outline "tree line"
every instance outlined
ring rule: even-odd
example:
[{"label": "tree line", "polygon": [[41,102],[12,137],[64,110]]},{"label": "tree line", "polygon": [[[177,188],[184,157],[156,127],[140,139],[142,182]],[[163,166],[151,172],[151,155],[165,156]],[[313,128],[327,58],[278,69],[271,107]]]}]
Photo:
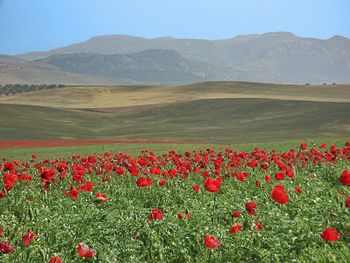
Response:
[{"label": "tree line", "polygon": [[38,85],[32,84],[33,85],[25,84],[6,84],[4,85],[0,85],[0,97],[1,95],[10,96],[19,93],[29,92],[33,91],[49,89],[58,88],[62,88],[66,86],[62,84],[42,84]]}]

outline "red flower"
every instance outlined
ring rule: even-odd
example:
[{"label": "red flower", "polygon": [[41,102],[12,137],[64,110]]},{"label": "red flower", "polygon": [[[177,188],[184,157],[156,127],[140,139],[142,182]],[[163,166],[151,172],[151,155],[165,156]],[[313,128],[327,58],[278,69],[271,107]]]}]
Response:
[{"label": "red flower", "polygon": [[22,181],[31,182],[32,181],[32,177],[27,174],[22,174],[20,175],[19,175],[18,179],[20,180],[18,181]]},{"label": "red flower", "polygon": [[119,176],[123,175],[124,171],[125,170],[121,167],[118,167],[116,170],[116,174]]},{"label": "red flower", "polygon": [[0,229],[0,233],[1,235],[4,231],[1,227]]},{"label": "red flower", "polygon": [[300,193],[302,192],[300,187],[298,186],[297,186],[294,188],[295,192]]},{"label": "red flower", "polygon": [[14,164],[11,162],[5,162],[4,165],[3,171],[13,171],[14,169]]},{"label": "red flower", "polygon": [[5,254],[11,253],[15,251],[13,247],[9,244],[7,240],[6,240],[0,243],[0,251]]},{"label": "red flower", "polygon": [[51,256],[49,263],[62,263],[62,259],[58,256],[53,256],[52,258]]},{"label": "red flower", "polygon": [[158,184],[161,186],[165,186],[167,183],[168,182],[164,180],[160,180]]},{"label": "red flower", "polygon": [[87,245],[83,243],[79,243],[77,249],[80,257],[87,258],[91,258],[95,256],[96,255],[96,251],[94,249],[90,249]]},{"label": "red flower", "polygon": [[350,186],[350,172],[346,170],[343,170],[343,171],[340,177],[339,178],[339,179],[344,185],[349,186]]},{"label": "red flower", "polygon": [[183,215],[179,213],[177,215],[180,220],[182,220],[183,219]]},{"label": "red flower", "polygon": [[245,206],[247,213],[248,211],[248,214],[255,216],[257,215],[256,212],[257,205],[256,202],[248,202],[248,204],[247,202]]},{"label": "red flower", "polygon": [[25,234],[22,238],[23,242],[25,246],[29,246],[30,243],[32,239],[36,237],[36,234],[34,232],[30,231],[29,232]]},{"label": "red flower", "polygon": [[105,194],[98,192],[95,197],[97,198],[95,199],[97,203],[102,204],[106,202],[107,202],[108,198],[107,198],[106,194]]},{"label": "red flower", "polygon": [[272,182],[271,181],[271,176],[267,175],[266,177],[265,175],[265,181],[268,183]]},{"label": "red flower", "polygon": [[207,248],[214,249],[219,248],[221,245],[219,241],[217,240],[215,236],[210,235],[206,235],[204,238],[204,244]]},{"label": "red flower", "polygon": [[284,186],[282,185],[278,185],[271,190],[271,195],[272,199],[273,199],[277,202],[283,205],[287,203],[288,203],[289,199],[288,195],[284,190]]},{"label": "red flower", "polygon": [[275,179],[278,180],[283,180],[285,178],[285,174],[283,172],[279,172],[275,174]]},{"label": "red flower", "polygon": [[203,171],[202,174],[203,177],[209,177],[209,172],[207,171]]},{"label": "red flower", "polygon": [[350,208],[350,196],[349,196],[345,199],[345,203],[346,207]]},{"label": "red flower", "polygon": [[200,189],[199,184],[198,186],[197,184],[193,186],[193,190],[196,192],[198,192]]},{"label": "red flower", "polygon": [[53,169],[49,169],[45,168],[41,173],[40,175],[41,179],[42,182],[46,184],[50,183],[53,178],[55,175],[55,171]]},{"label": "red flower", "polygon": [[93,182],[89,181],[85,184],[84,185],[80,185],[79,190],[83,192],[88,191],[86,192],[91,191],[93,190],[93,186],[94,186]]},{"label": "red flower", "polygon": [[302,150],[307,150],[308,149],[308,145],[304,142],[301,142],[300,147]]},{"label": "red flower", "polygon": [[220,190],[221,184],[221,180],[213,178],[207,178],[204,183],[204,186],[207,191],[214,192],[218,192]]},{"label": "red flower", "polygon": [[12,171],[9,173],[4,173],[3,176],[3,181],[5,185],[5,189],[8,191],[10,191],[15,183],[19,180],[18,176]]},{"label": "red flower", "polygon": [[242,231],[242,228],[243,226],[239,224],[233,226],[229,229],[229,233],[234,234],[235,234],[240,231]]},{"label": "red flower", "polygon": [[150,186],[152,185],[152,181],[151,178],[146,179],[145,177],[140,177],[136,180],[138,181],[136,182],[139,187],[145,187]]},{"label": "red flower", "polygon": [[163,214],[161,210],[157,208],[156,208],[152,210],[148,217],[148,218],[150,221],[155,220],[163,220]]},{"label": "red flower", "polygon": [[74,199],[75,200],[79,199],[78,198],[78,195],[79,193],[77,189],[75,188],[73,188],[73,189],[67,192],[67,195]]},{"label": "red flower", "polygon": [[263,229],[263,225],[259,222],[257,221],[253,223],[252,226],[252,230],[255,229],[259,231],[262,231]]},{"label": "red flower", "polygon": [[235,172],[234,174],[237,179],[237,180],[242,181],[246,180],[246,179],[248,176],[248,172]]},{"label": "red flower", "polygon": [[236,218],[240,218],[241,216],[240,212],[238,210],[234,210],[232,213],[232,216]]},{"label": "red flower", "polygon": [[327,229],[322,232],[321,236],[324,240],[328,242],[332,242],[336,241],[340,239],[341,235],[337,230],[331,227],[328,227]]}]

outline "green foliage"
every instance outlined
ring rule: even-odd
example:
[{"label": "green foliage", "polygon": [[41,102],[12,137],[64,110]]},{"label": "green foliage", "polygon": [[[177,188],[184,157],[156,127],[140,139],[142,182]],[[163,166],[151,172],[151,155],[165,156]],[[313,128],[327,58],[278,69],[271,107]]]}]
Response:
[{"label": "green foliage", "polygon": [[[271,184],[264,182],[264,177],[268,174],[272,176],[278,171],[278,167],[271,165],[265,173],[260,167],[254,168],[243,166],[237,169],[250,173],[246,181],[241,182],[232,177],[224,179],[222,187],[218,193],[210,193],[204,189],[202,176],[191,171],[185,180],[178,176],[167,180],[167,186],[159,186],[158,181],[163,178],[161,175],[153,176],[153,186],[140,188],[136,184],[136,177],[127,173],[122,176],[111,174],[109,181],[100,180],[106,173],[99,175],[94,172],[84,175],[84,181],[93,181],[95,185],[93,192],[80,192],[77,201],[61,192],[70,190],[69,185],[77,184],[70,179],[73,172],[70,165],[66,179],[53,182],[47,192],[43,190],[39,175],[34,166],[26,171],[33,177],[33,182],[18,182],[5,198],[0,199],[0,227],[6,231],[0,238],[0,243],[5,237],[17,250],[13,253],[0,256],[0,262],[47,262],[51,256],[57,254],[66,262],[272,262],[345,262],[350,258],[349,239],[349,220],[350,210],[344,206],[344,198],[350,194],[350,189],[339,182],[338,177],[344,169],[350,169],[350,162],[339,158],[333,163],[314,165],[310,162],[304,167],[298,162],[295,168],[295,180],[285,179],[283,183],[291,200],[284,207],[270,199],[270,188],[278,182]],[[333,243],[327,243],[319,236],[328,225],[338,229],[342,234],[341,240]],[[79,258],[76,247],[81,241],[98,251],[95,258],[86,261]],[[210,251],[203,244],[203,237],[208,234],[215,235],[222,244],[220,249]],[[21,241],[22,235],[31,229],[37,236],[28,247],[24,247]],[[147,218],[151,210],[157,207],[163,211],[164,219],[149,221]],[[254,201],[258,204],[256,217],[245,213],[245,202]],[[105,193],[109,199],[105,204],[99,204],[94,200],[97,192]],[[236,223],[243,224],[243,231],[233,234],[228,233],[228,229]],[[258,231],[251,228],[255,220],[263,223],[263,231]],[[236,219],[231,216],[232,211],[237,209],[242,213],[241,218]],[[177,213],[191,213],[190,218],[178,219]],[[170,162],[161,169],[167,171],[176,166]],[[301,187],[303,193],[297,194],[293,190],[296,185]],[[198,193],[191,189],[197,183],[201,189]],[[262,182],[262,188],[255,186],[256,179]],[[211,162],[206,169],[213,172],[214,166]],[[73,159],[64,159],[69,164],[74,163]],[[220,173],[225,174],[226,170],[223,166]],[[61,156],[68,153],[63,150]]]}]

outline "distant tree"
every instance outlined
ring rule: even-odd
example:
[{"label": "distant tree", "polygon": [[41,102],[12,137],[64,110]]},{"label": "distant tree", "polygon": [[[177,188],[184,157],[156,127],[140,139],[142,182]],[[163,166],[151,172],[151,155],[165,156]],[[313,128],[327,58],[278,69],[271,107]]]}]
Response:
[{"label": "distant tree", "polygon": [[4,85],[0,85],[0,95],[4,96],[9,96],[13,95],[17,93],[21,93],[34,91],[41,90],[57,88],[62,88],[66,86],[62,84],[51,84],[47,85],[47,84],[38,85],[30,84],[32,85],[24,84],[6,84]]}]

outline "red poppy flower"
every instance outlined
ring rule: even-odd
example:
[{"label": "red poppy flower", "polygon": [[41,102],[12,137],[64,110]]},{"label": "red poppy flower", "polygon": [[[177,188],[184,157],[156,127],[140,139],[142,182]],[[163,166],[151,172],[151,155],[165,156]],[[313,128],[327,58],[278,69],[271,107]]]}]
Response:
[{"label": "red poppy flower", "polygon": [[203,177],[209,177],[209,172],[207,171],[203,171],[202,174]]},{"label": "red poppy flower", "polygon": [[294,188],[295,192],[300,193],[302,192],[300,187],[298,186],[297,186]]},{"label": "red poppy flower", "polygon": [[200,189],[199,184],[198,186],[197,184],[193,186],[193,190],[196,192],[198,192]]},{"label": "red poppy flower", "polygon": [[102,204],[106,202],[107,202],[108,198],[107,198],[106,194],[105,194],[98,192],[95,197],[97,199],[95,199],[97,203]]},{"label": "red poppy flower", "polygon": [[271,176],[267,175],[266,177],[265,175],[265,181],[268,183],[272,182],[271,181]]},{"label": "red poppy flower", "polygon": [[36,234],[34,232],[30,231],[29,232],[25,234],[22,238],[23,242],[25,246],[29,246],[30,243],[32,239],[36,237]]},{"label": "red poppy flower", "polygon": [[3,181],[5,185],[5,189],[8,191],[10,191],[15,183],[19,180],[18,176],[12,171],[9,173],[4,173],[3,176]]},{"label": "red poppy flower", "polygon": [[237,210],[235,210],[232,212],[232,216],[236,218],[240,218],[241,217],[241,213]]},{"label": "red poppy flower", "polygon": [[145,177],[140,177],[136,180],[138,181],[136,182],[139,187],[145,187],[150,186],[152,185],[152,181],[151,178],[146,179]]},{"label": "red poppy flower", "polygon": [[93,190],[93,186],[94,186],[93,182],[89,181],[83,185],[82,184],[79,188],[79,190],[84,192],[87,191],[85,192],[91,191]]},{"label": "red poppy flower", "polygon": [[165,186],[167,183],[168,182],[164,180],[160,180],[158,184],[161,186]]},{"label": "red poppy flower", "polygon": [[350,196],[349,196],[345,199],[345,203],[346,207],[350,208]]},{"label": "red poppy flower", "polygon": [[85,258],[91,258],[95,256],[96,255],[96,251],[93,249],[89,248],[86,244],[82,243],[79,243],[77,248],[79,256]]},{"label": "red poppy flower", "polygon": [[204,245],[208,248],[212,249],[216,249],[220,247],[221,245],[219,241],[217,240],[215,236],[210,235],[206,235],[204,238]]},{"label": "red poppy flower", "polygon": [[340,239],[341,235],[337,230],[331,227],[328,227],[327,229],[322,232],[321,236],[325,241],[330,242],[334,242]]},{"label": "red poppy flower", "polygon": [[235,172],[234,175],[237,179],[237,180],[241,181],[245,181],[248,176],[248,172]]},{"label": "red poppy flower", "polygon": [[288,203],[289,199],[288,195],[284,190],[284,186],[282,185],[278,185],[271,190],[271,195],[272,199],[273,199],[277,202],[283,205],[287,203]]},{"label": "red poppy flower", "polygon": [[304,142],[301,142],[300,147],[302,150],[307,150],[308,149],[308,145]]},{"label": "red poppy flower", "polygon": [[339,179],[344,185],[349,186],[350,186],[350,172],[346,170],[343,170],[343,171],[340,177],[339,178]]},{"label": "red poppy flower", "polygon": [[5,162],[4,165],[3,171],[13,171],[14,169],[14,164],[11,162]]},{"label": "red poppy flower", "polygon": [[6,240],[0,243],[0,251],[5,254],[11,253],[15,251],[13,247],[9,244],[7,240]]},{"label": "red poppy flower", "polygon": [[67,195],[71,197],[72,199],[76,200],[78,199],[78,195],[79,193],[77,189],[75,188],[73,188],[73,189],[67,192]]},{"label": "red poppy flower", "polygon": [[258,230],[258,231],[262,231],[263,230],[263,226],[262,223],[261,223],[257,221],[253,223],[252,228]]},{"label": "red poppy flower", "polygon": [[1,227],[0,229],[0,233],[1,235],[4,231]]},{"label": "red poppy flower", "polygon": [[41,179],[42,182],[46,184],[50,183],[53,178],[55,175],[55,171],[53,169],[49,169],[45,168],[41,173],[40,175]]},{"label": "red poppy flower", "polygon": [[239,224],[233,226],[229,229],[229,233],[234,234],[235,234],[240,231],[242,231],[243,226]]},{"label": "red poppy flower", "polygon": [[148,218],[150,221],[155,220],[163,220],[163,214],[161,210],[157,208],[156,208],[152,210],[148,217]]},{"label": "red poppy flower", "polygon": [[278,180],[283,180],[285,178],[285,174],[283,172],[279,172],[275,174],[275,179]]},{"label": "red poppy flower", "polygon": [[247,213],[248,211],[248,214],[255,216],[257,215],[256,212],[257,205],[256,202],[248,202],[248,204],[247,202],[245,206]]},{"label": "red poppy flower", "polygon": [[58,256],[53,256],[52,258],[51,256],[49,263],[62,263],[62,259]]},{"label": "red poppy flower", "polygon": [[221,184],[221,180],[213,178],[207,178],[204,183],[204,186],[207,191],[214,192],[218,192],[220,190]]}]

